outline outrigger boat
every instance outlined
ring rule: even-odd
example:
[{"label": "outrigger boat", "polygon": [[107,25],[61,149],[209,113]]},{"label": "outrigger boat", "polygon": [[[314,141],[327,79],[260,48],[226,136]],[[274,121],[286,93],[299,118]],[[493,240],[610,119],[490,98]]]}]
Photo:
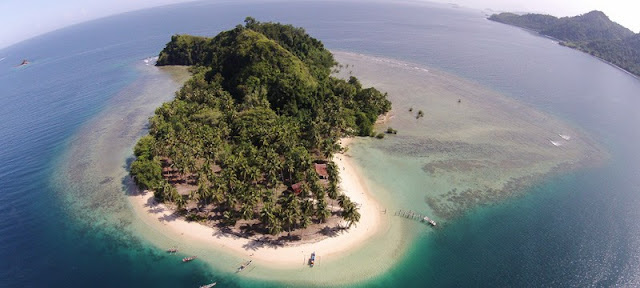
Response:
[{"label": "outrigger boat", "polygon": [[200,288],[210,288],[216,285],[217,283],[218,282],[213,282],[215,283],[212,283],[205,285],[200,286]]},{"label": "outrigger boat", "polygon": [[236,272],[237,273],[242,271],[248,266],[252,263],[252,260],[251,260],[246,263],[240,266]]},{"label": "outrigger boat", "polygon": [[171,248],[166,251],[169,253],[174,253],[178,252],[178,249],[174,247]]},{"label": "outrigger boat", "polygon": [[422,219],[430,224],[430,225],[435,226],[437,225],[435,221],[427,217],[425,217]]},{"label": "outrigger boat", "polygon": [[314,251],[311,255],[309,262],[310,266],[313,267],[315,263],[315,257],[316,255]]},{"label": "outrigger boat", "polygon": [[182,261],[185,262],[189,262],[197,258],[197,256],[191,256],[189,257],[183,258]]}]

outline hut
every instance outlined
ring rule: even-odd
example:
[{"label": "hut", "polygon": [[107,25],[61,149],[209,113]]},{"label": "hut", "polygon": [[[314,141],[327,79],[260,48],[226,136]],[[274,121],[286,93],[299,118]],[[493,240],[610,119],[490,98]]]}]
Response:
[{"label": "hut", "polygon": [[327,164],[314,163],[314,168],[320,179],[328,179],[329,177],[327,170]]},{"label": "hut", "polygon": [[291,190],[293,191],[295,195],[299,195],[301,193],[302,189],[302,182],[297,182],[299,183],[296,183],[291,186]]}]

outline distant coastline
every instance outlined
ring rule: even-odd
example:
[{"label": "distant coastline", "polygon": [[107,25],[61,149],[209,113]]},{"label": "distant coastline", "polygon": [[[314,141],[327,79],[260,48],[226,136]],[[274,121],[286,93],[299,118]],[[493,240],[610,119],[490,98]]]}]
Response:
[{"label": "distant coastline", "polygon": [[628,73],[636,78],[640,77],[640,35],[612,21],[603,13],[599,11],[592,11],[585,14],[573,17],[557,18],[553,16],[540,14],[528,14],[520,15],[512,13],[506,13],[494,14],[487,18],[489,20],[522,28],[528,31],[533,32],[556,41],[561,45],[584,52]]}]

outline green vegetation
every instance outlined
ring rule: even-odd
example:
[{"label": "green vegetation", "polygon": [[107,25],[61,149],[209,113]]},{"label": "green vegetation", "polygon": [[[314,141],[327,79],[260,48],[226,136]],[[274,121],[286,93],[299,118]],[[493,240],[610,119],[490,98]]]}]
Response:
[{"label": "green vegetation", "polygon": [[392,128],[393,127],[388,127],[386,131],[387,134],[397,134],[398,131],[397,130]]},{"label": "green vegetation", "polygon": [[599,11],[593,11],[579,16],[558,18],[548,15],[533,14],[519,15],[511,13],[494,14],[488,18],[491,20],[532,30],[541,34],[558,39],[561,45],[580,50],[600,58],[634,74],[640,77],[640,35],[612,21],[603,13]]},{"label": "green vegetation", "polygon": [[416,116],[416,120],[417,119],[424,117],[424,112],[421,110],[419,110]]},{"label": "green vegetation", "polygon": [[[391,105],[384,94],[374,88],[363,88],[355,76],[345,80],[331,76],[332,69],[337,63],[321,42],[309,36],[303,29],[277,23],[262,23],[248,17],[243,25],[209,38],[186,35],[174,35],[159,56],[158,65],[192,65],[193,76],[176,94],[175,99],[158,107],[150,121],[149,135],[140,139],[135,148],[136,159],[131,166],[131,174],[141,189],[153,189],[157,200],[175,203],[192,220],[210,219],[224,225],[235,226],[274,235],[328,221],[334,214],[343,217],[350,227],[361,218],[356,205],[338,190],[338,169],[330,159],[340,148],[337,139],[348,136],[370,136],[376,118],[390,110]],[[335,202],[342,208],[337,211],[329,210]],[[328,177],[319,177],[323,170],[325,164]]]}]

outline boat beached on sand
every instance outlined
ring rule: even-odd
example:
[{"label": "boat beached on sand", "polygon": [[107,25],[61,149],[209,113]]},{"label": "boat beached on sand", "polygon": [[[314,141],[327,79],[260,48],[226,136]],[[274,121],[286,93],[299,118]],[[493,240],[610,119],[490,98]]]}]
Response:
[{"label": "boat beached on sand", "polygon": [[310,260],[309,258],[309,263],[310,267],[313,267],[315,264],[315,259],[316,255],[314,251],[311,255]]}]

